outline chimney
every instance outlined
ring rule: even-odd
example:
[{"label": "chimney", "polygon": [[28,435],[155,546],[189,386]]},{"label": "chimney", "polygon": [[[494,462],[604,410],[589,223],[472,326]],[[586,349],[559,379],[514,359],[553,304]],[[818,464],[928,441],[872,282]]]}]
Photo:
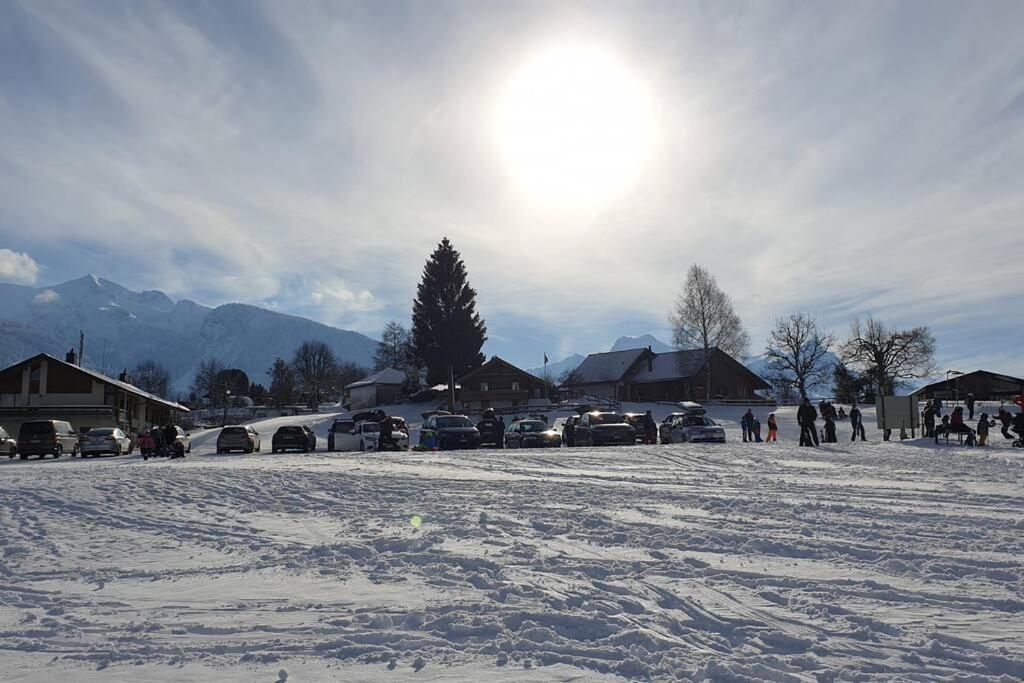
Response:
[{"label": "chimney", "polygon": [[65,362],[72,365],[76,365],[76,352],[72,347],[67,353],[65,358]]},{"label": "chimney", "polygon": [[654,355],[651,346],[648,346],[647,349],[649,353],[647,357],[648,373],[653,371],[653,359]]},{"label": "chimney", "polygon": [[118,379],[119,381],[130,384],[133,384],[132,378],[127,372],[126,368],[119,374]]}]

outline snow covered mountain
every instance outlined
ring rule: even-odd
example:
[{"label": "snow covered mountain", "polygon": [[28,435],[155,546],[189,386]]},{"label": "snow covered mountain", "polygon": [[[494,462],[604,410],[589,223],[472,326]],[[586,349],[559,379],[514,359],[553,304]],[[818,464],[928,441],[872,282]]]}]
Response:
[{"label": "snow covered mountain", "polygon": [[77,349],[80,329],[86,331],[85,365],[112,374],[150,358],[168,368],[174,389],[184,390],[188,386],[199,363],[212,357],[229,367],[242,368],[254,381],[266,383],[265,372],[277,356],[288,357],[303,340],[321,340],[331,345],[339,359],[371,366],[376,342],[360,333],[330,327],[310,320],[241,304],[224,304],[214,309],[186,299],[175,302],[161,291],[134,292],[112,281],[89,275],[47,289],[0,283],[0,368],[43,351],[62,357],[69,348]]},{"label": "snow covered mountain", "polygon": [[624,336],[617,339],[609,351],[616,351],[633,349],[650,347],[654,353],[665,353],[675,350],[673,347],[659,340],[650,334],[645,334],[637,337]]}]

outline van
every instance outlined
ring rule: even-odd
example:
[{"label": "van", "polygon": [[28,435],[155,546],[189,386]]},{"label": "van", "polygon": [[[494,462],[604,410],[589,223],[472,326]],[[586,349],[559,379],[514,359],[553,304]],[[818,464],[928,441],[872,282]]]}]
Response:
[{"label": "van", "polygon": [[29,455],[37,455],[41,459],[49,454],[57,458],[68,452],[73,456],[79,455],[79,435],[69,422],[56,420],[38,420],[22,423],[19,430],[17,441],[17,448],[20,459],[27,459]]}]

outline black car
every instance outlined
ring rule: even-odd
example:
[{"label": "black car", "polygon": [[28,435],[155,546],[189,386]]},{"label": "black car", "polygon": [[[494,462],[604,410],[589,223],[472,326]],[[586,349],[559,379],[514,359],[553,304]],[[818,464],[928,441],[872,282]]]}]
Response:
[{"label": "black car", "polygon": [[487,409],[482,412],[481,420],[477,422],[476,427],[480,435],[480,445],[485,446],[496,446],[500,445],[502,436],[499,433],[499,422],[493,409]]},{"label": "black car", "polygon": [[289,449],[305,452],[314,451],[316,447],[316,435],[310,430],[308,426],[303,425],[301,426],[282,426],[275,432],[272,438],[272,453],[282,452]]},{"label": "black car", "polygon": [[636,441],[636,432],[632,426],[626,422],[624,417],[614,412],[605,412],[595,411],[582,414],[579,422],[574,429],[574,441],[576,446],[625,445],[633,445]]},{"label": "black car", "polygon": [[513,422],[504,436],[504,444],[506,448],[557,448],[561,446],[562,439],[558,431],[550,427],[545,421],[537,419],[525,419]]},{"label": "black car", "polygon": [[477,449],[480,445],[480,433],[467,416],[462,415],[437,414],[429,416],[425,419],[421,428],[419,445],[425,448],[440,450],[465,449]]}]

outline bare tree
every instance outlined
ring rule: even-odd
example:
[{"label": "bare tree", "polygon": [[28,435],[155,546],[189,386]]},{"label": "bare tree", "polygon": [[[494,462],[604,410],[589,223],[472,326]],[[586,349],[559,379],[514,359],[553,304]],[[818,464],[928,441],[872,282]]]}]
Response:
[{"label": "bare tree", "polygon": [[378,342],[374,357],[374,370],[378,371],[388,367],[400,370],[404,370],[408,343],[410,336],[408,331],[397,321],[389,321],[382,332],[380,341]]},{"label": "bare tree", "polygon": [[712,349],[717,348],[737,359],[743,359],[749,345],[749,337],[733,307],[731,298],[720,289],[714,275],[694,263],[690,268],[682,290],[669,317],[673,332],[673,343],[679,349],[703,349],[706,361],[706,399],[711,397],[711,371],[710,354]]},{"label": "bare tree", "polygon": [[195,373],[190,392],[200,399],[205,398],[209,400],[209,405],[214,408],[219,402],[222,406],[225,395],[225,387],[222,380],[222,373],[224,369],[220,362],[214,359],[208,359],[201,362]]},{"label": "bare tree", "polygon": [[567,370],[560,375],[558,379],[559,384],[569,390],[570,397],[574,397],[576,389],[581,383],[583,378],[582,374],[578,368]]},{"label": "bare tree", "polygon": [[880,395],[891,395],[905,380],[933,375],[937,370],[934,358],[936,342],[928,327],[919,327],[902,330],[875,320],[870,315],[863,324],[858,318],[851,326],[850,337],[840,348],[840,356],[847,365],[867,376],[872,377]]},{"label": "bare tree", "polygon": [[303,393],[307,395],[311,406],[314,410],[318,410],[322,398],[336,369],[337,362],[331,347],[323,341],[305,341],[296,350],[291,364]]},{"label": "bare tree", "polygon": [[820,330],[813,316],[798,312],[785,318],[779,318],[767,341],[765,355],[770,374],[769,381],[777,387],[788,385],[797,390],[801,398],[807,396],[809,389],[827,380],[831,373],[833,365],[830,361],[829,352],[836,342],[835,333]]},{"label": "bare tree", "polygon": [[132,372],[133,384],[139,388],[151,394],[164,398],[168,398],[170,380],[168,370],[151,359],[138,364]]}]

